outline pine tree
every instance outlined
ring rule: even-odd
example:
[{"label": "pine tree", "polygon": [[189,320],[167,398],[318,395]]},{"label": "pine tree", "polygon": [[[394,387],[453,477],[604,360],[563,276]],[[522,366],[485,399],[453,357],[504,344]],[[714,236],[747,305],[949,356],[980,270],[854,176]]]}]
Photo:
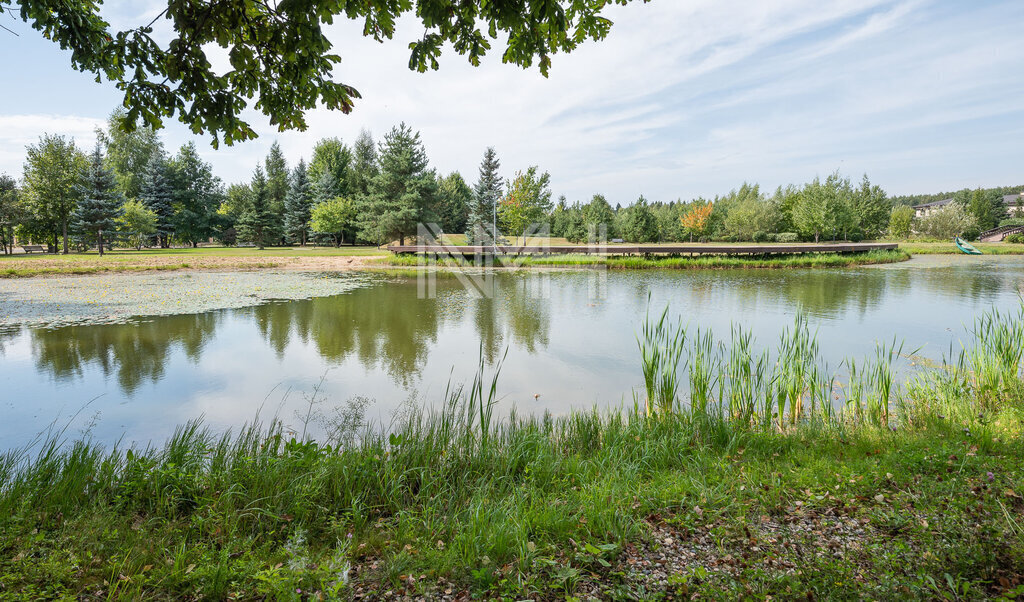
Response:
[{"label": "pine tree", "polygon": [[124,197],[119,190],[116,178],[112,170],[105,166],[103,153],[98,143],[93,152],[85,181],[81,185],[81,200],[76,208],[73,218],[73,229],[88,240],[96,239],[100,256],[104,254],[104,232],[112,236],[116,228],[116,220],[119,216]]},{"label": "pine tree", "polygon": [[298,242],[301,246],[306,246],[311,216],[312,192],[305,163],[301,158],[291,175],[290,187],[285,202],[285,230],[286,238],[291,242]]},{"label": "pine tree", "polygon": [[478,181],[474,187],[474,200],[469,214],[467,226],[467,241],[473,244],[490,244],[498,232],[486,233],[492,231],[492,225],[497,204],[503,193],[503,178],[499,175],[500,163],[493,147],[488,147],[480,166]]},{"label": "pine tree", "polygon": [[251,186],[251,204],[242,215],[237,223],[238,235],[241,240],[254,243],[261,250],[273,240],[275,217],[271,209],[267,188],[267,181],[262,169],[257,165]]},{"label": "pine tree", "polygon": [[266,187],[267,192],[268,206],[272,216],[271,230],[267,232],[267,242],[283,236],[285,225],[285,203],[289,188],[289,172],[286,160],[276,140],[272,145],[265,161]]},{"label": "pine tree", "polygon": [[151,157],[145,173],[140,191],[140,199],[146,208],[154,212],[157,217],[156,242],[162,248],[169,248],[170,236],[173,232],[173,192],[168,172],[168,165],[161,152],[155,152]]},{"label": "pine tree", "polygon": [[436,176],[433,170],[428,169],[428,158],[418,134],[403,123],[391,130],[385,137],[379,148],[380,173],[372,180],[363,215],[362,232],[365,237],[381,244],[398,238],[403,245],[406,237],[415,233],[420,223],[426,221],[429,216],[429,208],[434,206],[437,190]]},{"label": "pine tree", "polygon": [[634,205],[628,209],[623,235],[631,242],[645,243],[658,241],[658,228],[657,221],[650,208],[645,198],[641,196]]}]

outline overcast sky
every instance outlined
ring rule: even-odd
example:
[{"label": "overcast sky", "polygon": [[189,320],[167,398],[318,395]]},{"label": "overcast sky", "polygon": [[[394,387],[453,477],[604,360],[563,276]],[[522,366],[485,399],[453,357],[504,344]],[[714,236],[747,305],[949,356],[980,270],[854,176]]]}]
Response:
[{"label": "overcast sky", "polygon": [[[361,38],[359,23],[338,23],[330,32],[343,61],[335,76],[364,95],[350,115],[322,110],[309,113],[309,131],[279,133],[256,113],[248,115],[260,136],[257,140],[214,151],[206,138],[195,142],[225,182],[247,180],[274,140],[279,141],[290,163],[307,158],[317,138],[335,135],[350,143],[363,127],[378,137],[401,120],[420,131],[433,165],[441,172],[458,170],[472,182],[485,147],[495,146],[506,176],[534,164],[551,173],[554,194],[581,201],[600,191],[612,202],[629,203],[642,194],[652,201],[722,194],[748,180],[770,188],[839,170],[857,179],[864,172],[893,195],[1024,183],[1024,2],[773,0],[655,0],[606,10],[615,25],[607,39],[555,57],[549,78],[500,62],[500,48],[478,69],[450,50],[436,72],[409,72],[407,43],[423,31],[411,20],[402,21],[393,41],[382,44]],[[25,146],[44,132],[73,135],[82,148],[92,148],[93,132],[122,100],[115,87],[71,70],[68,54],[7,14],[0,23],[19,35],[0,30],[0,89],[0,171],[21,176]],[[107,1],[103,15],[120,28],[146,22],[159,11],[159,2]],[[188,130],[175,121],[162,134],[168,149],[189,140]]]}]

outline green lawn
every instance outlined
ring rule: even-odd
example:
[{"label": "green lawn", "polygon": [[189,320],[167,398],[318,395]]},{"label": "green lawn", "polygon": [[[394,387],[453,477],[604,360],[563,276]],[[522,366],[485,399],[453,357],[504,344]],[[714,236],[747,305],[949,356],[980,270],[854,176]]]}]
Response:
[{"label": "green lawn", "polygon": [[[914,255],[921,254],[961,254],[952,241],[946,242],[921,242],[910,240],[912,241],[899,241],[900,248]],[[1019,255],[1024,254],[1024,244],[1000,242],[996,243],[990,243],[972,242],[971,244],[986,254],[997,255]]]}]

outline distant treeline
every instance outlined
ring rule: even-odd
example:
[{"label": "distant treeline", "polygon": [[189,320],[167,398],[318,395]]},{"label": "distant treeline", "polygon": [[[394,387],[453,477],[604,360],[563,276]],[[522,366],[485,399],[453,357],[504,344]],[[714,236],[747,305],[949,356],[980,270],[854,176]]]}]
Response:
[{"label": "distant treeline", "polygon": [[[914,232],[936,237],[973,236],[1007,218],[1001,195],[1019,192],[1023,187],[970,190],[935,195],[890,197],[865,175],[857,183],[836,172],[824,178],[763,193],[757,184],[747,184],[715,198],[653,202],[643,198],[612,204],[600,193],[586,201],[552,200],[550,176],[535,165],[519,171],[506,181],[495,149],[487,148],[472,187],[458,171],[443,175],[432,168],[418,132],[403,124],[393,127],[378,143],[364,130],[350,146],[338,138],[323,138],[314,145],[309,161],[289,162],[276,141],[249,181],[225,185],[189,142],[171,156],[153,128],[123,129],[123,113],[114,112],[89,156],[68,137],[47,134],[28,147],[21,181],[0,174],[0,246],[12,253],[13,240],[46,244],[51,251],[101,247],[113,241],[135,247],[193,245],[212,240],[231,245],[381,244],[417,236],[421,223],[436,224],[444,234],[465,234],[468,243],[488,243],[494,223],[501,238],[544,232],[576,242],[620,239],[631,242],[853,240],[908,236]],[[909,204],[951,197],[957,201],[947,210],[917,221]]]},{"label": "distant treeline", "polygon": [[[912,206],[942,200],[953,198],[957,193],[963,191],[950,191],[931,194],[900,195],[891,197],[893,205],[905,205]],[[1024,185],[1019,185],[1015,186],[1010,186],[987,188],[979,189],[986,193],[1002,196],[1005,195],[1018,194],[1024,190]]]}]

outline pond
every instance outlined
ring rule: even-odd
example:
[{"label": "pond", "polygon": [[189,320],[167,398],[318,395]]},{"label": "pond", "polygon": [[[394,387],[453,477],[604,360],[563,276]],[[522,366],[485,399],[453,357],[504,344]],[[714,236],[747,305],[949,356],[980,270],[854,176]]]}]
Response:
[{"label": "pond", "polygon": [[[480,296],[460,278],[438,276],[434,295],[425,299],[415,277],[362,276],[340,294],[192,314],[153,316],[120,323],[5,327],[0,333],[0,450],[23,445],[48,428],[67,428],[67,437],[88,435],[106,443],[161,443],[182,422],[201,417],[210,428],[221,429],[276,415],[297,431],[307,424],[311,398],[315,415],[353,404],[366,406],[366,418],[385,427],[401,407],[440,402],[448,385],[470,381],[481,353],[490,364],[504,356],[497,412],[542,413],[632,404],[633,391],[642,385],[636,334],[648,308],[659,313],[665,307],[692,327],[712,327],[717,339],[728,339],[733,324],[750,329],[760,344],[771,348],[801,306],[817,333],[823,357],[837,372],[844,358],[870,355],[876,343],[898,339],[919,356],[939,360],[969,337],[965,326],[990,307],[1016,311],[1024,284],[1024,258],[935,256],[894,265],[838,270],[623,271],[541,270],[495,274],[492,296]],[[0,316],[12,313],[5,303],[0,280]]]}]

